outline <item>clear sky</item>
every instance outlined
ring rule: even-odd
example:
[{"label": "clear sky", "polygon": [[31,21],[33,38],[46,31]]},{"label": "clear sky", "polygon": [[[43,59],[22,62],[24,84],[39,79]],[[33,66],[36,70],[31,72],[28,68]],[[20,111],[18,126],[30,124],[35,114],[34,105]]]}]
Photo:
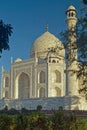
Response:
[{"label": "clear sky", "polygon": [[31,46],[35,39],[43,33],[45,32],[46,25],[48,22],[49,28],[49,32],[53,33],[54,35],[58,37],[59,33],[64,30],[65,30],[66,25],[65,22],[66,17],[65,12],[70,4],[74,5],[78,11],[79,13],[79,10],[82,5],[80,1],[81,0],[0,0],[0,19],[2,19],[7,25],[7,23],[12,25],[13,29],[13,33],[11,37],[10,38],[10,43],[9,41],[10,47],[10,51],[3,51],[2,56],[0,59],[0,74],[1,72],[1,66],[3,65],[6,70],[9,70],[10,68],[10,60],[12,56],[15,61],[18,57],[24,59],[28,59],[29,57],[29,51]]}]

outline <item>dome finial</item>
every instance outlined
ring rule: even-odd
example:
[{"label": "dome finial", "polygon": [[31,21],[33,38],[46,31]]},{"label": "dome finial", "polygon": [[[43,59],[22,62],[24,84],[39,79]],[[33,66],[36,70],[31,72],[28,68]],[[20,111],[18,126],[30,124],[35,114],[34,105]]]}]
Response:
[{"label": "dome finial", "polygon": [[46,31],[48,31],[48,22],[46,25]]}]

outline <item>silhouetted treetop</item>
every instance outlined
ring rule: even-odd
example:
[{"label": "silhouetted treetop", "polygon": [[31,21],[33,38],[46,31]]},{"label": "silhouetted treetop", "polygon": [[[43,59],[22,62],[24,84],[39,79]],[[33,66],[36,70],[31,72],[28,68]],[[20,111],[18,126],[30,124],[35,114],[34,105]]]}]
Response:
[{"label": "silhouetted treetop", "polygon": [[87,5],[87,0],[82,0],[83,3]]},{"label": "silhouetted treetop", "polygon": [[13,26],[12,28],[11,24],[4,24],[4,23],[1,19],[0,21],[0,53],[2,53],[2,50],[9,50],[10,49],[9,44],[9,38],[13,32],[12,33]]}]

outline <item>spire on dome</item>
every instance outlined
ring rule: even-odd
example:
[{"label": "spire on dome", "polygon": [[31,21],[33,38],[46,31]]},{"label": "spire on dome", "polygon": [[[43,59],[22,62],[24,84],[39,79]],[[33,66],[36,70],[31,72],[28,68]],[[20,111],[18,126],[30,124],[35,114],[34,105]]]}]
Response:
[{"label": "spire on dome", "polygon": [[46,25],[46,33],[48,30],[48,22]]}]

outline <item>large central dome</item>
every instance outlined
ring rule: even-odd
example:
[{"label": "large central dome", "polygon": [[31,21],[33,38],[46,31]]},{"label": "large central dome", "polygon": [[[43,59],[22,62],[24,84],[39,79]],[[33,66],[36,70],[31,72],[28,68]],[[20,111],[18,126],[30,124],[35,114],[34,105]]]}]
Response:
[{"label": "large central dome", "polygon": [[[57,38],[52,34],[47,31],[46,32],[36,39],[32,46],[31,51],[30,49],[30,54],[31,58],[34,58],[35,57],[35,53],[36,54],[38,58],[45,58],[47,56],[48,50],[48,49],[53,48],[59,47],[63,47],[63,45],[59,39]],[[64,56],[64,50],[61,50],[61,55]]]}]

